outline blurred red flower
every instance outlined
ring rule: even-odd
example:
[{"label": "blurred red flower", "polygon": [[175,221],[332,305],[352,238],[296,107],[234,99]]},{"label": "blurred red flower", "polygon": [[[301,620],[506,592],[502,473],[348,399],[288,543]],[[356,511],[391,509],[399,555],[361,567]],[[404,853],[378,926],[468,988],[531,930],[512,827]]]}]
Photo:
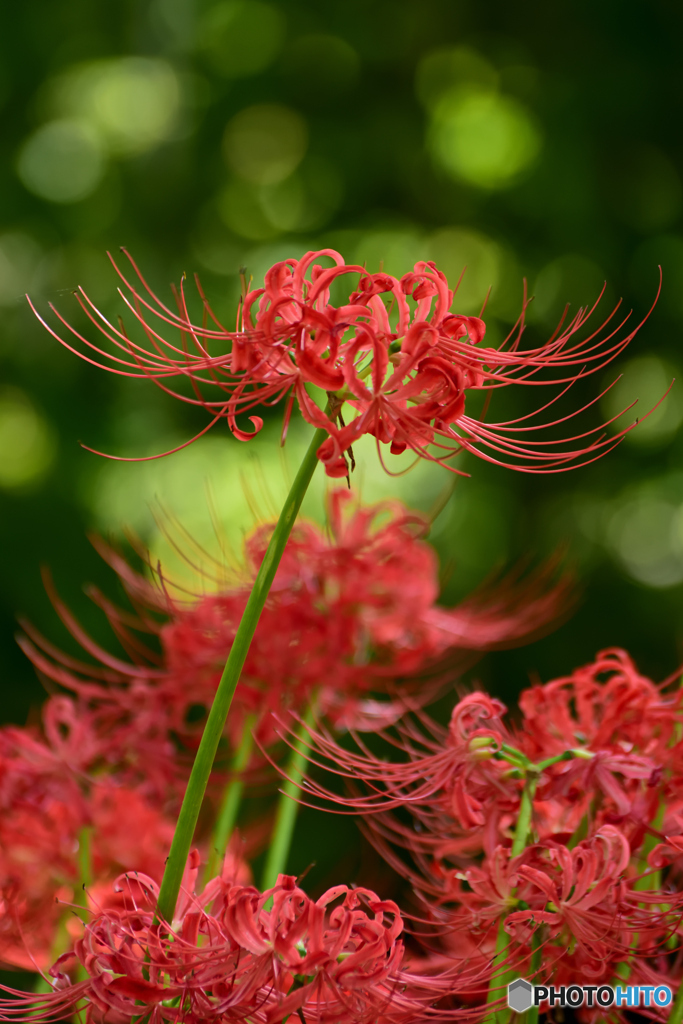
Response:
[{"label": "blurred red flower", "polygon": [[[247,716],[257,715],[256,733],[261,743],[273,740],[274,714],[303,713],[315,694],[318,711],[337,728],[373,729],[396,720],[407,707],[427,702],[442,687],[444,658],[514,644],[546,630],[570,602],[571,579],[559,578],[553,564],[521,582],[512,578],[484,588],[454,608],[438,607],[438,565],[435,552],[424,539],[430,521],[393,501],[365,508],[355,504],[347,491],[339,489],[329,496],[328,532],[301,520],[293,530],[256,632],[235,695],[227,728],[233,743],[238,744]],[[209,707],[273,526],[265,524],[246,539],[244,574],[214,592],[195,597],[172,597],[164,579],[157,587],[108,547],[99,547],[121,578],[139,612],[138,620],[97,598],[134,660],[115,658],[89,638],[54,592],[50,595],[66,625],[97,664],[93,667],[61,654],[28,625],[22,646],[42,674],[77,694],[91,711],[109,762],[117,761],[128,778],[152,764],[154,775],[143,784],[158,795],[174,778],[163,746],[172,734],[192,748],[199,724],[192,721],[192,709]],[[133,638],[131,628],[159,634],[161,657]]]},{"label": "blurred red flower", "polygon": [[[78,851],[86,830],[92,830],[91,870],[99,882],[108,882],[133,862],[144,871],[160,877],[173,835],[174,824],[136,790],[128,788],[110,775],[88,775],[67,760],[36,731],[7,726],[0,731],[0,962],[32,970],[47,965],[61,919],[72,917],[68,904],[76,902],[76,888],[80,888]],[[69,703],[69,698],[56,698],[61,704]]]}]

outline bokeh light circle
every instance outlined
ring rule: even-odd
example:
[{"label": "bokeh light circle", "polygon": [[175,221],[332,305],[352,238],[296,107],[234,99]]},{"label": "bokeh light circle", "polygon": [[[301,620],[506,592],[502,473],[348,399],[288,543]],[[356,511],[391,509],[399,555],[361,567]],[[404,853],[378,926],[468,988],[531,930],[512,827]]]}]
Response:
[{"label": "bokeh light circle", "polygon": [[85,198],[93,192],[101,180],[105,166],[101,144],[96,134],[87,126],[75,121],[57,120],[45,124],[30,136],[20,150],[17,163],[17,172],[22,183],[28,190],[41,198],[58,203],[73,203]]},{"label": "bokeh light circle", "polygon": [[308,130],[304,118],[294,110],[279,104],[263,104],[249,107],[241,111],[229,122],[224,135],[224,153],[227,164],[234,172],[247,181],[261,185],[272,185],[284,180],[294,171],[304,157],[308,143]]},{"label": "bokeh light circle", "polygon": [[480,312],[489,289],[495,290],[499,280],[500,266],[500,249],[494,241],[482,233],[466,228],[445,228],[430,237],[428,245],[429,256],[445,274],[453,287],[461,279],[454,299],[453,308],[464,314],[476,314]]},{"label": "bokeh light circle", "polygon": [[637,494],[619,506],[610,520],[607,531],[608,545],[625,571],[637,581],[654,588],[667,588],[683,582],[683,534],[681,530],[681,513],[677,505],[655,490],[646,486]]},{"label": "bokeh light circle", "polygon": [[[617,416],[637,399],[637,403],[617,425],[621,427],[638,417],[642,417],[657,405],[676,378],[680,380],[680,370],[673,364],[653,354],[632,358],[625,366],[616,368],[610,375],[609,384],[615,377],[617,368],[621,374],[620,378],[602,399],[606,419]],[[628,443],[638,446],[651,446],[667,442],[675,435],[683,420],[683,387],[675,383],[665,400],[626,436]]]},{"label": "bokeh light circle", "polygon": [[178,112],[180,100],[180,87],[174,70],[164,61],[142,58],[130,58],[104,65],[94,77],[89,103],[94,120],[105,136],[111,149],[126,154],[135,154],[152,148],[169,135]]},{"label": "bokeh light circle", "polygon": [[95,134],[107,150],[118,156],[133,156],[153,149],[172,135],[176,128],[182,99],[181,81],[170,63],[162,59],[143,57],[125,57],[109,60],[101,60],[72,66],[52,83],[53,105],[58,113],[85,126]]},{"label": "bokeh light circle", "polygon": [[264,70],[272,63],[283,42],[285,27],[285,18],[277,7],[262,0],[228,0],[211,6],[202,19],[199,28],[199,45],[212,69],[225,78],[242,78],[256,74]]},{"label": "bokeh light circle", "polygon": [[6,490],[14,490],[36,482],[42,478],[53,463],[56,452],[56,446],[52,429],[25,394],[19,388],[3,388],[0,392],[0,487]]},{"label": "bokeh light circle", "polygon": [[451,176],[483,189],[498,189],[510,186],[534,164],[540,152],[542,143],[541,134],[530,112],[518,101],[491,91],[457,89],[444,94],[434,109],[428,142],[433,159]]}]

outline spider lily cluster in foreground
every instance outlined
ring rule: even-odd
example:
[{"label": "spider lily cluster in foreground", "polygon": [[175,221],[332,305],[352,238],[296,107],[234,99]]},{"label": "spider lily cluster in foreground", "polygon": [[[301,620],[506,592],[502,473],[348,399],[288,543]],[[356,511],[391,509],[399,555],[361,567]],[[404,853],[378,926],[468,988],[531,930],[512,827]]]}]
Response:
[{"label": "spider lily cluster in foreground", "polygon": [[396,763],[341,747],[329,733],[311,733],[312,758],[351,781],[358,795],[339,797],[309,779],[304,790],[361,814],[365,829],[390,864],[411,882],[423,937],[446,966],[452,959],[501,979],[507,969],[521,975],[539,972],[557,985],[587,981],[606,984],[625,979],[631,984],[678,984],[682,966],[678,939],[683,911],[679,859],[683,850],[683,748],[680,742],[683,696],[677,686],[671,693],[640,675],[624,650],[609,650],[570,676],[524,691],[519,700],[521,723],[516,727],[504,723],[505,706],[483,693],[472,693],[456,704],[447,730],[423,715],[403,722],[398,731],[405,757]]},{"label": "spider lily cluster in foreground", "polygon": [[[109,323],[81,293],[81,306],[114,346],[106,350],[83,336],[80,355],[125,375],[143,377],[226,421],[241,440],[236,415],[283,399],[286,429],[295,400],[316,431],[277,524],[260,526],[246,541],[242,571],[227,579],[220,562],[206,571],[215,586],[194,596],[133,569],[115,548],[96,542],[127,590],[133,612],[93,593],[128,657],[114,656],[90,638],[46,579],[55,609],[84,650],[84,660],[63,654],[27,623],[21,643],[50,690],[39,726],[0,730],[0,957],[6,965],[41,971],[36,993],[12,991],[0,1003],[0,1019],[58,1021],[84,1011],[93,1024],[209,1022],[268,1024],[417,1024],[434,1020],[507,1021],[506,985],[518,975],[541,982],[665,985],[682,990],[683,696],[672,678],[659,686],[641,676],[625,651],[606,650],[590,665],[522,693],[515,724],[500,701],[482,693],[460,694],[446,729],[424,709],[450,689],[477,652],[518,644],[547,629],[568,609],[572,586],[552,565],[522,579],[508,575],[451,609],[438,607],[437,561],[425,538],[429,522],[393,501],[366,509],[344,490],[329,494],[327,533],[295,517],[318,460],[333,478],[351,474],[354,440],[369,432],[382,444],[441,462],[463,450],[528,471],[556,472],[598,458],[624,436],[589,429],[560,443],[538,437],[533,415],[491,425],[465,414],[467,394],[517,384],[556,384],[544,411],[576,381],[612,360],[632,338],[609,324],[580,341],[583,311],[539,349],[521,349],[523,318],[501,349],[485,348],[483,320],[450,313],[454,294],[433,264],[420,263],[400,280],[345,264],[339,254],[326,250],[275,265],[258,291],[244,290],[235,332],[223,329],[206,301],[203,325],[192,325],[181,286],[174,313],[153,296],[141,278],[123,294],[147,345]],[[298,800],[337,814],[352,814],[388,867],[401,903],[341,877],[316,898],[285,871]],[[652,1009],[655,1020],[683,1020],[683,994],[670,1010]],[[276,766],[284,795],[264,803]],[[339,306],[330,301],[350,274],[354,286]],[[310,384],[328,392],[325,411],[310,396]],[[178,343],[166,341],[157,326],[179,328]],[[264,877],[253,879],[253,864],[265,850]],[[173,378],[189,380],[191,393],[172,390]],[[602,1010],[582,1010],[583,1020],[602,1020]],[[256,792],[261,812],[244,814]]]}]

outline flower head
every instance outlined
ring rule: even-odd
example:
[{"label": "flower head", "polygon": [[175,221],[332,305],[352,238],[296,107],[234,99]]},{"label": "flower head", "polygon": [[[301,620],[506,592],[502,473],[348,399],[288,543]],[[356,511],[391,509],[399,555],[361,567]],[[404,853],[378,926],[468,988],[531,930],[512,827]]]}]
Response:
[{"label": "flower head", "polygon": [[548,757],[565,749],[581,745],[593,751],[606,750],[621,753],[634,752],[660,760],[669,756],[683,718],[683,692],[679,689],[670,694],[662,692],[674,677],[658,685],[641,674],[627,652],[616,647],[599,652],[594,662],[576,669],[572,674],[523,691],[519,702],[523,717],[524,749],[530,757]]},{"label": "flower head", "polygon": [[477,942],[482,953],[492,946],[499,923],[502,919],[511,941],[507,951],[508,961],[521,973],[528,967],[535,939],[543,946],[544,973],[551,976],[555,985],[575,982],[578,976],[608,983],[615,975],[616,969],[638,949],[637,964],[654,955],[678,922],[681,896],[674,893],[641,893],[634,884],[629,843],[619,828],[605,824],[589,838],[570,848],[552,840],[532,844],[516,857],[500,846],[479,865],[465,867],[453,873],[451,887],[435,917],[444,929],[451,927],[457,938],[465,932],[474,946]]},{"label": "flower head", "polygon": [[[483,693],[472,693],[456,704],[447,730],[421,712],[412,720],[405,718],[386,738],[405,755],[399,763],[366,749],[350,750],[322,728],[308,733],[314,761],[349,782],[350,794],[333,794],[314,774],[304,782],[304,792],[315,801],[332,802],[362,816],[362,826],[384,857],[420,891],[439,898],[448,888],[453,866],[512,843],[526,780],[533,779],[531,831],[541,842],[568,843],[578,835],[590,836],[617,825],[633,856],[640,859],[639,875],[644,872],[647,855],[659,838],[658,857],[676,859],[679,840],[683,833],[683,768],[678,737],[682,691],[668,692],[641,676],[626,653],[617,649],[600,653],[595,662],[564,678],[524,690],[519,701],[523,717],[516,727],[504,721],[505,706]],[[665,810],[657,822],[658,808]]]},{"label": "flower head", "polygon": [[[50,743],[49,728],[56,720],[54,704],[48,702],[45,715],[48,725],[45,738],[30,730],[8,727],[0,731],[0,961],[31,970],[37,964],[44,966],[53,946],[60,919],[65,915],[64,904],[73,901],[79,882],[77,852],[85,830],[92,830],[91,866],[96,878],[107,883],[131,862],[154,875],[160,874],[172,840],[173,824],[137,790],[120,784],[120,779],[102,774],[90,777],[61,756],[61,750]],[[68,697],[51,698],[65,720],[64,705],[71,703]]]},{"label": "flower head", "polygon": [[[431,1005],[458,985],[455,973],[439,978],[413,973],[402,942],[403,923],[398,906],[368,890],[336,886],[314,901],[296,883],[296,878],[281,875],[276,886],[263,893],[252,887],[233,883],[224,873],[197,895],[193,892],[199,861],[195,850],[186,870],[184,887],[173,924],[155,921],[156,883],[137,872],[120,877],[114,889],[123,895],[119,906],[96,914],[72,952],[62,955],[50,970],[55,991],[47,996],[2,1001],[0,1012],[20,1018],[29,1004],[42,1020],[51,1020],[85,1005],[88,1020],[135,1021],[142,1013],[157,1024],[187,1020],[228,1024],[248,1019],[258,1024],[278,1024],[292,1014],[319,1024],[397,1024],[431,1019]],[[71,983],[70,973],[78,963],[87,980]]]},{"label": "flower head", "polygon": [[[442,687],[444,659],[463,658],[465,653],[513,644],[548,627],[568,603],[569,580],[554,581],[554,567],[529,577],[526,583],[504,581],[500,590],[488,586],[453,609],[438,607],[438,566],[435,553],[424,538],[430,522],[395,501],[362,508],[345,490],[337,489],[329,497],[328,532],[304,520],[294,526],[237,687],[228,726],[230,738],[237,744],[247,716],[255,715],[258,740],[269,743],[273,739],[274,714],[303,713],[315,694],[318,709],[336,728],[372,729],[395,720],[407,706],[426,703]],[[190,712],[210,704],[273,527],[265,523],[246,540],[243,575],[211,593],[177,596],[134,571],[115,551],[99,546],[120,576],[140,614],[137,628],[158,633],[162,657],[131,640],[129,615],[123,638],[135,660],[115,659],[87,636],[51,589],[60,616],[99,665],[91,667],[60,654],[28,626],[24,649],[42,673],[81,697],[85,714],[95,721],[110,762],[116,760],[129,779],[150,763],[155,774],[143,784],[158,794],[174,782],[173,748],[163,752],[171,734],[192,748],[198,730]],[[100,601],[120,636],[124,614]],[[136,754],[141,748],[149,753],[142,759]]]},{"label": "flower head", "polygon": [[[421,713],[417,722],[405,719],[397,724],[395,734],[384,736],[406,756],[400,761],[390,760],[365,748],[358,752],[345,748],[326,731],[310,732],[311,760],[350,783],[350,795],[332,794],[317,778],[309,776],[303,783],[303,793],[317,801],[332,802],[362,816],[362,827],[393,868],[410,878],[414,888],[433,897],[443,892],[446,876],[440,863],[494,850],[517,819],[524,780],[505,761],[493,756],[511,737],[501,718],[506,709],[501,702],[478,691],[463,698],[454,708],[449,729],[444,729]],[[396,846],[410,852],[410,864],[395,853]],[[406,811],[414,822],[405,823]]]},{"label": "flower head", "polygon": [[[275,264],[265,275],[264,287],[243,294],[235,331],[222,325],[197,284],[205,311],[202,325],[192,324],[182,282],[175,294],[177,313],[155,297],[131,257],[132,279],[114,264],[122,283],[120,294],[144,333],[145,345],[133,340],[123,327],[113,326],[80,289],[76,294],[83,311],[113,346],[108,350],[80,335],[55,309],[58,319],[85,348],[77,348],[44,324],[66,346],[86,360],[124,376],[149,379],[166,392],[207,411],[212,419],[200,435],[224,418],[237,439],[248,440],[263,427],[262,417],[251,415],[252,433],[238,426],[237,415],[285,400],[284,437],[295,400],[305,420],[328,433],[317,453],[330,477],[347,477],[353,442],[367,433],[397,454],[409,449],[417,455],[452,467],[447,461],[462,451],[527,472],[557,472],[594,460],[612,448],[635,423],[607,439],[598,427],[559,440],[537,437],[542,426],[533,418],[551,406],[576,381],[603,368],[623,350],[641,325],[618,337],[625,320],[613,324],[616,309],[601,326],[581,340],[575,338],[595,309],[581,309],[542,346],[520,350],[525,309],[502,347],[485,346],[486,325],[481,318],[450,313],[455,293],[434,263],[422,261],[400,279],[346,263],[337,251],[326,249]],[[474,392],[488,392],[512,384],[555,384],[561,391],[533,413],[505,422],[487,423],[466,411],[467,397]],[[325,412],[309,395],[310,384],[327,392],[329,402]],[[168,341],[161,332],[170,327],[179,331],[178,342]],[[331,297],[346,285],[347,298],[337,305]],[[175,381],[190,382],[191,392],[176,390]],[[562,424],[577,414],[576,410],[555,420]]]}]

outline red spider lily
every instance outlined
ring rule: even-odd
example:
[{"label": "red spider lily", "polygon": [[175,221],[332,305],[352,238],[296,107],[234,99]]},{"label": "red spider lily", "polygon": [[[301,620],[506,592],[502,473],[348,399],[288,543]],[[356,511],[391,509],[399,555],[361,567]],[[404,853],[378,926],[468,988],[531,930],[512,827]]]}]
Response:
[{"label": "red spider lily", "polygon": [[[682,778],[678,750],[679,694],[669,695],[639,675],[625,652],[609,651],[568,678],[534,688],[519,701],[525,716],[517,730],[505,728],[501,703],[483,694],[471,694],[456,706],[448,731],[421,715],[416,722],[405,721],[385,736],[405,757],[398,765],[367,751],[344,751],[328,733],[310,732],[312,760],[349,781],[350,796],[333,795],[313,779],[306,780],[304,791],[361,815],[364,831],[387,862],[410,882],[417,901],[416,923],[434,964],[466,960],[473,971],[485,970],[494,994],[511,972],[529,977],[535,948],[541,953],[539,981],[561,984],[618,981],[627,966],[631,983],[679,985],[683,909],[680,882],[683,854]],[[513,857],[512,838],[518,839],[522,786],[530,793],[531,813],[526,848]],[[665,809],[663,826],[654,821],[671,792],[674,805]],[[501,948],[501,928],[509,938]]]},{"label": "red spider lily", "polygon": [[[563,797],[570,802],[574,800],[582,802],[585,794],[596,796],[600,794],[611,802],[616,815],[624,817],[630,814],[639,789],[629,789],[627,780],[645,780],[649,783],[653,783],[661,769],[653,760],[630,754],[614,754],[607,751],[598,751],[593,757],[554,765],[548,770],[545,784],[542,788],[542,794],[551,797]],[[617,776],[622,776],[622,783]]]},{"label": "red spider lily", "polygon": [[662,692],[680,673],[657,685],[640,674],[626,651],[614,648],[600,652],[594,663],[576,670],[569,676],[527,689],[520,695],[519,705],[524,717],[522,742],[526,753],[533,759],[546,758],[576,745],[595,751],[608,749],[617,753],[637,753],[659,761],[669,757],[683,719],[683,691],[679,689],[667,694]]},{"label": "red spider lily", "polygon": [[[359,754],[343,749],[329,733],[310,732],[311,760],[354,784],[362,783],[366,792],[345,797],[332,794],[312,777],[304,780],[303,791],[316,799],[331,800],[364,817],[365,826],[379,837],[407,846],[422,864],[426,855],[442,857],[450,853],[479,852],[483,843],[491,850],[500,842],[500,828],[505,829],[516,819],[523,783],[506,762],[492,758],[492,753],[512,738],[500,718],[506,709],[501,702],[482,693],[472,693],[454,707],[448,732],[423,717],[424,730],[405,720],[397,726],[398,740],[385,737],[407,754],[407,761],[391,762],[364,749]],[[391,818],[386,812],[406,807],[417,821],[417,827],[413,828]],[[383,855],[394,862],[385,844],[380,843]]]},{"label": "red spider lily", "polygon": [[[76,699],[63,695],[52,695],[42,707],[42,720],[49,756],[83,778],[115,774],[119,783],[138,792],[170,813],[176,812],[176,795],[183,779],[175,745],[171,741],[166,725],[166,717],[157,692],[148,686],[134,685],[120,698],[115,715],[105,702],[97,702],[94,693],[81,691]],[[67,683],[70,676],[66,673],[60,678],[50,677],[61,683]]]},{"label": "red spider lily", "polygon": [[[531,830],[542,841],[568,842],[574,837],[618,824],[634,855],[646,856],[654,838],[674,844],[683,832],[683,768],[677,734],[681,711],[681,692],[670,695],[639,675],[625,652],[609,651],[571,676],[524,692],[519,701],[524,717],[518,728],[506,727],[502,719],[505,709],[498,701],[480,693],[472,694],[456,705],[448,731],[421,713],[415,721],[405,720],[383,737],[403,755],[397,764],[362,747],[359,751],[344,749],[329,732],[319,729],[308,734],[312,762],[346,781],[351,790],[347,796],[334,793],[313,775],[303,783],[308,797],[362,816],[362,827],[385,859],[430,898],[443,893],[451,864],[461,865],[482,852],[491,857],[498,844],[511,844],[528,765],[534,779]],[[409,862],[396,851],[397,846],[410,854]],[[407,810],[413,822],[394,812]],[[655,824],[662,803],[666,812]]]},{"label": "red spider lily", "polygon": [[[683,764],[678,740],[683,719],[683,690],[666,690],[678,678],[679,672],[657,685],[640,674],[629,655],[619,648],[600,652],[595,661],[574,671],[571,675],[522,692],[519,703],[523,718],[515,741],[533,761],[552,756],[577,746],[594,755],[587,759],[558,763],[549,768],[537,793],[540,798],[549,797],[549,803],[540,808],[539,823],[547,814],[544,835],[556,831],[571,831],[578,814],[591,816],[596,826],[600,820],[618,822],[629,838],[632,849],[638,849],[650,830],[662,801],[666,807],[663,825],[669,835],[683,832]],[[573,809],[563,829],[561,819],[564,807]]]},{"label": "red spider lily", "polygon": [[[138,863],[149,873],[160,874],[171,843],[174,826],[136,790],[122,786],[109,776],[87,777],[36,734],[17,728],[6,728],[0,731],[0,961],[29,969],[47,962],[64,909],[63,902],[72,900],[79,873],[76,854],[84,828],[92,828],[92,870],[101,881],[112,879],[128,863]],[[68,699],[58,698],[63,705]]]},{"label": "red spider lily", "polygon": [[[28,996],[0,1001],[1,1019],[28,1019],[29,1012],[40,1020],[55,1020],[85,1005],[89,1021],[113,1020],[123,1024],[143,1015],[155,1024],[183,1020],[229,1022],[250,1020],[257,1024],[278,1024],[294,1013],[304,1021],[322,1024],[390,1024],[424,1021],[443,1015],[430,1007],[444,995],[455,990],[467,972],[436,977],[412,972],[400,937],[404,926],[396,903],[380,900],[371,890],[335,886],[314,902],[297,886],[295,878],[281,875],[275,887],[263,893],[252,887],[234,884],[224,875],[211,881],[199,897],[191,893],[199,862],[196,850],[186,870],[185,884],[172,927],[153,918],[158,890],[153,881],[138,873],[122,876],[114,887],[124,895],[123,905],[96,915],[71,953],[61,956],[49,973],[55,980],[53,993],[43,997]],[[88,979],[72,985],[67,972],[78,962]]]},{"label": "red spider lily", "polygon": [[667,836],[666,842],[658,844],[653,848],[648,857],[648,862],[651,867],[658,870],[680,859],[683,855],[683,835]]},{"label": "red spider lily", "polygon": [[[509,735],[500,718],[506,709],[500,701],[478,692],[468,695],[453,710],[449,731],[444,731],[433,723],[428,723],[431,734],[418,730],[408,721],[399,724],[400,746],[408,755],[408,760],[394,763],[363,750],[360,754],[343,750],[328,732],[310,732],[311,747],[326,759],[326,767],[344,777],[366,783],[371,791],[367,795],[347,798],[343,803],[362,814],[404,806],[434,806],[437,796],[462,823],[465,830],[484,823],[480,810],[483,800],[474,796],[470,787],[480,782],[487,791],[503,788],[503,778],[510,775],[507,763],[492,760],[491,755]],[[318,796],[329,796],[329,792],[312,780],[305,782],[305,791]],[[518,791],[516,780],[511,780],[509,794]]]},{"label": "red spider lily", "polygon": [[[570,580],[553,581],[553,566],[524,582],[504,581],[500,593],[489,586],[453,609],[438,608],[438,566],[434,550],[422,539],[429,522],[396,502],[346,509],[352,498],[340,489],[329,496],[329,536],[311,523],[299,522],[288,542],[235,695],[228,728],[234,743],[241,737],[246,717],[256,713],[258,739],[268,743],[274,734],[270,713],[303,712],[315,693],[319,710],[337,727],[373,728],[394,721],[407,705],[427,701],[441,685],[438,666],[464,652],[509,645],[543,630],[568,602]],[[51,596],[63,621],[99,666],[91,666],[63,656],[29,626],[23,648],[43,675],[75,692],[92,711],[98,731],[112,740],[106,757],[120,760],[128,775],[151,761],[160,777],[158,783],[146,782],[147,789],[161,792],[171,776],[161,749],[171,733],[192,747],[197,731],[187,720],[192,705],[209,706],[248,597],[250,582],[262,560],[272,527],[260,526],[246,542],[244,576],[214,593],[191,599],[172,598],[163,579],[157,588],[110,549],[101,549],[122,580],[140,614],[137,620],[99,600],[134,661],[114,658],[89,638],[51,588]],[[133,638],[133,629],[158,633],[162,649],[161,659]],[[393,699],[380,701],[373,694],[391,692]],[[407,678],[430,671],[430,680]],[[140,748],[157,756],[135,756]]]},{"label": "red spider lily", "polygon": [[575,983],[578,978],[608,982],[615,977],[618,965],[626,961],[634,963],[654,957],[677,925],[681,912],[681,896],[677,893],[635,891],[630,848],[626,838],[616,827],[605,825],[591,837],[571,849],[552,841],[530,845],[518,857],[511,857],[509,851],[499,846],[481,865],[454,871],[445,899],[449,903],[435,916],[448,941],[449,929],[458,937],[465,933],[484,950],[491,949],[501,919],[511,940],[506,953],[507,963],[522,973],[529,964],[533,938],[542,945],[543,974],[552,977],[553,984]]},{"label": "red spider lily", "polygon": [[[156,298],[125,249],[134,275],[132,282],[111,259],[123,286],[118,291],[143,332],[146,345],[132,340],[123,327],[113,326],[80,289],[75,293],[84,312],[112,346],[110,351],[85,338],[52,307],[60,322],[85,349],[76,348],[39,318],[61,343],[85,360],[123,376],[149,379],[164,391],[208,412],[212,420],[197,437],[224,418],[237,438],[246,441],[261,429],[264,420],[252,414],[253,433],[237,426],[236,415],[286,399],[284,437],[294,400],[308,422],[329,434],[317,453],[330,477],[348,476],[347,454],[358,437],[369,433],[396,453],[410,449],[418,456],[442,463],[464,450],[495,463],[527,472],[557,472],[590,462],[609,451],[635,423],[607,439],[599,427],[558,440],[537,438],[542,425],[532,419],[550,407],[573,383],[601,369],[623,351],[642,323],[620,338],[626,319],[616,322],[617,307],[600,327],[582,340],[575,339],[595,309],[581,309],[542,346],[520,351],[526,302],[515,327],[500,348],[484,347],[485,325],[481,318],[450,314],[454,293],[434,263],[422,262],[400,279],[345,263],[341,255],[329,248],[275,264],[265,275],[264,287],[244,294],[235,332],[224,327],[196,282],[205,311],[202,325],[191,323],[182,282],[175,294],[177,313]],[[473,391],[486,392],[512,384],[557,384],[561,391],[535,412],[506,422],[486,423],[465,413],[466,396]],[[329,416],[308,395],[307,384],[323,389],[330,398]],[[348,300],[336,307],[329,296],[350,276]],[[169,326],[179,331],[178,343],[168,342],[160,332]],[[176,380],[191,382],[191,395],[169,386]],[[342,405],[356,413],[347,424],[342,417]],[[557,425],[573,418],[580,410],[556,418]],[[218,398],[206,398],[202,389],[216,389]],[[319,261],[326,259],[334,264],[325,270]]]},{"label": "red spider lily", "polygon": [[590,839],[582,842],[570,851],[560,844],[547,843],[542,866],[530,856],[518,867],[517,875],[519,880],[518,897],[528,904],[528,909],[515,910],[507,919],[506,928],[511,934],[521,936],[528,927],[545,926],[546,941],[567,949],[572,959],[563,965],[564,978],[586,971],[586,976],[607,978],[619,962],[631,959],[635,949],[641,958],[654,957],[677,927],[681,913],[681,893],[662,891],[638,891],[635,887],[628,839],[616,828],[604,824]]}]

